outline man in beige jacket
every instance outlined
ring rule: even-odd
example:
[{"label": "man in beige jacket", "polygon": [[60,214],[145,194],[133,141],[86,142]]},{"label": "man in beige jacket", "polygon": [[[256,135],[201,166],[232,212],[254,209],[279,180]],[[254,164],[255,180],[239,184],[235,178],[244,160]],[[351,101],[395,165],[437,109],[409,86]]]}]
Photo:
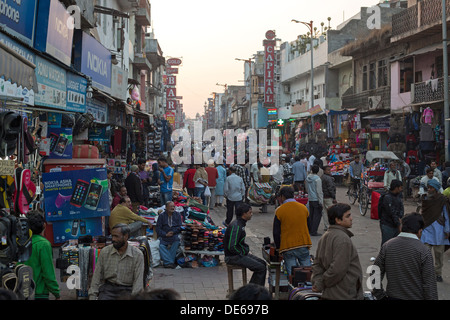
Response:
[{"label": "man in beige jacket", "polygon": [[348,229],[352,227],[351,207],[346,204],[339,203],[328,209],[328,218],[330,226],[327,231],[318,242],[318,246],[312,268],[312,279],[313,291],[318,292],[322,292],[322,298],[328,300],[363,300],[362,280],[363,276],[358,254],[356,248],[350,239],[353,235]]}]

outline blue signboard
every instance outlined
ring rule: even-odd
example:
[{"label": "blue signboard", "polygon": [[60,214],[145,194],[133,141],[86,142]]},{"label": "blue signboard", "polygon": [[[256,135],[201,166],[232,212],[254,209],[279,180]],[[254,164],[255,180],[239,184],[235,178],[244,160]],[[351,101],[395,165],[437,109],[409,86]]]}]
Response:
[{"label": "blue signboard", "polygon": [[13,50],[21,56],[30,62],[34,64],[35,64],[35,54],[30,50],[23,45],[18,42],[14,40],[10,37],[0,32],[0,42],[9,48]]},{"label": "blue signboard", "polygon": [[71,16],[66,10],[64,6],[57,0],[40,0],[38,5],[37,24],[39,27],[39,33],[36,33],[34,47],[39,50],[47,53],[70,67],[71,64],[71,59],[74,28],[69,28],[67,22]]},{"label": "blue signboard", "polygon": [[67,72],[67,105],[66,110],[69,111],[84,113],[86,112],[86,98],[87,80],[82,77],[69,72]]},{"label": "blue signboard", "polygon": [[35,95],[35,105],[40,105],[65,110],[66,108],[66,71],[58,66],[36,55],[36,67],[35,72],[38,85],[38,91]]},{"label": "blue signboard", "polygon": [[74,65],[76,70],[92,78],[92,82],[93,86],[107,93],[111,93],[111,71],[112,67],[111,60],[111,52],[95,39],[88,34],[80,30],[76,30],[74,36],[74,44],[75,48],[74,57]]},{"label": "blue signboard", "polygon": [[4,27],[6,31],[28,45],[32,46],[33,45],[35,30],[35,23],[37,0],[0,0],[0,26]]}]

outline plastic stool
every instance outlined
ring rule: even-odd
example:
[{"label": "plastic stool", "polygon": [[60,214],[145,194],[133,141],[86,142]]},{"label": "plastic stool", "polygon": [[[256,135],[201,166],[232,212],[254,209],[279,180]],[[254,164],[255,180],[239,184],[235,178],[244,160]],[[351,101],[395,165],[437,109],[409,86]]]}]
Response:
[{"label": "plastic stool", "polygon": [[235,290],[234,291],[233,274],[233,270],[241,270],[242,272],[243,285],[246,285],[247,283],[247,268],[235,265],[231,265],[227,264],[228,282],[229,287],[228,292],[227,299]]}]

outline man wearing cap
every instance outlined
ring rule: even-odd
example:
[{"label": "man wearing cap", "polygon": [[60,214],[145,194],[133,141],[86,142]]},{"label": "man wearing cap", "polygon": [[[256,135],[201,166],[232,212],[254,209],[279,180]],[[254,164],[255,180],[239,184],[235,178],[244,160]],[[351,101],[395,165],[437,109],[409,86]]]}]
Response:
[{"label": "man wearing cap", "polygon": [[422,214],[424,222],[424,228],[420,240],[432,249],[434,254],[436,281],[442,282],[442,271],[444,259],[445,246],[450,245],[449,238],[450,231],[449,214],[449,198],[439,192],[442,187],[438,180],[433,178],[427,182],[427,195],[422,201]]},{"label": "man wearing cap", "polygon": [[127,190],[127,194],[130,198],[132,203],[132,211],[136,213],[138,210],[139,206],[143,203],[143,199],[142,184],[140,179],[138,175],[139,168],[136,164],[131,166],[131,171],[128,176],[125,180],[124,184],[125,184]]}]

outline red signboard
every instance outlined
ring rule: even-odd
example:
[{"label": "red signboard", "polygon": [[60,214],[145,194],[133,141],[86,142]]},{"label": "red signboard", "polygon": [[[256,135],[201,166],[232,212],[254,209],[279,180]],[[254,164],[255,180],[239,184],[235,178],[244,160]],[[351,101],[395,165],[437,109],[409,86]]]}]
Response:
[{"label": "red signboard", "polygon": [[169,74],[178,74],[178,68],[172,68],[168,67],[170,68],[166,68],[166,73]]},{"label": "red signboard", "polygon": [[275,68],[276,60],[275,51],[276,41],[272,39],[274,39],[275,35],[273,31],[269,30],[266,34],[267,40],[262,41],[265,48],[264,65],[265,63],[264,84],[264,107],[271,108],[275,107],[275,87],[274,83],[275,79]]},{"label": "red signboard", "polygon": [[165,117],[167,121],[171,124],[174,124],[175,122],[175,113],[171,112],[166,112]]},{"label": "red signboard", "polygon": [[167,76],[166,79],[166,83],[164,83],[168,86],[176,86],[176,76]]},{"label": "red signboard", "polygon": [[171,87],[166,89],[166,98],[167,100],[171,99],[175,99],[177,95],[176,94],[176,88],[171,88]]},{"label": "red signboard", "polygon": [[177,108],[177,100],[167,100],[166,109],[167,110],[176,110]]},{"label": "red signboard", "polygon": [[167,64],[172,66],[176,66],[181,65],[182,62],[181,59],[177,58],[171,58],[167,60]]}]

